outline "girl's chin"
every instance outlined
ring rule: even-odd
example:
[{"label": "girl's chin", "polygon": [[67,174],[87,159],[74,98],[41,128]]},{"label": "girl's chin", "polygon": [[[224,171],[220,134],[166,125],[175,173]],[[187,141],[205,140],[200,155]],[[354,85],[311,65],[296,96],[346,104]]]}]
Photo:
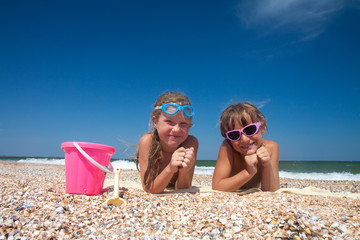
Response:
[{"label": "girl's chin", "polygon": [[247,155],[251,155],[256,153],[257,149],[257,147],[255,146],[251,146],[251,147],[244,149],[245,148],[240,148],[240,151],[238,151],[242,154],[246,156]]},{"label": "girl's chin", "polygon": [[187,139],[183,137],[169,137],[167,141],[169,143],[167,144],[173,145],[177,145],[175,144],[179,145]]},{"label": "girl's chin", "polygon": [[167,142],[167,146],[171,148],[177,149],[181,144],[182,142],[179,140],[170,140]]},{"label": "girl's chin", "polygon": [[245,155],[251,155],[256,153],[256,149],[254,150],[252,149],[246,152],[248,153]]}]

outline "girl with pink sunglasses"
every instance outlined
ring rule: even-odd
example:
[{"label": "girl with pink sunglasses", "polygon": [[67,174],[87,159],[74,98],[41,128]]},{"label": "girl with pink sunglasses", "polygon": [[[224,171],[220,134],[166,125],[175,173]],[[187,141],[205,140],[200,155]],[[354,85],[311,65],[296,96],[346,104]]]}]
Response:
[{"label": "girl with pink sunglasses", "polygon": [[266,130],[266,120],[264,116],[255,106],[250,103],[244,102],[234,104],[225,109],[220,118],[220,129],[222,136],[226,138],[221,144],[213,176],[212,187],[214,190],[227,191],[234,191],[239,189],[260,188],[264,191],[276,191],[279,187],[279,175],[278,171],[279,159],[279,147],[276,142],[268,140],[263,140],[262,136]]},{"label": "girl with pink sunglasses", "polygon": [[141,138],[139,142],[136,160],[137,167],[140,171],[143,189],[150,193],[160,193],[167,187],[173,187],[176,189],[192,188],[192,183],[198,146],[198,140],[193,136],[188,134],[192,124],[192,118],[194,114],[194,110],[188,98],[184,94],[173,92],[167,92],[158,97],[151,115],[150,124],[152,128],[151,132],[144,134]]}]

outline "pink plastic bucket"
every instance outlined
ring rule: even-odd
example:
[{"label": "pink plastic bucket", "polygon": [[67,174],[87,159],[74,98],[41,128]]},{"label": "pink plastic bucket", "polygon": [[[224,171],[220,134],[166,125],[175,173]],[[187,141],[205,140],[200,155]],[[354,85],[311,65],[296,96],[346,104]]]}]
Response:
[{"label": "pink plastic bucket", "polygon": [[[81,153],[75,145],[76,143],[72,142],[65,142],[61,144],[61,149],[65,150],[65,164],[66,186],[66,192],[72,194],[98,195],[102,193],[103,189],[103,185],[105,178],[105,172],[99,168],[107,168],[101,166],[111,166],[110,161],[111,155],[115,153],[115,148],[105,145],[93,143],[79,142],[77,144],[81,151],[86,153]],[[90,160],[95,161],[95,163],[90,162],[87,157],[90,157]],[[97,167],[93,164],[99,165]]]}]

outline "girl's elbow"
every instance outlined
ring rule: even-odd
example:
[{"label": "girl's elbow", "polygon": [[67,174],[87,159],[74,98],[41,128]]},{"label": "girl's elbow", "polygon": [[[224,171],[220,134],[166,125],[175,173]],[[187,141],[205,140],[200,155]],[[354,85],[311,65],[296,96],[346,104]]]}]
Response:
[{"label": "girl's elbow", "polygon": [[213,186],[212,189],[217,191],[228,192],[233,192],[236,190],[220,187],[222,186]]},{"label": "girl's elbow", "polygon": [[269,192],[275,192],[280,189],[278,188],[280,187],[275,187],[277,188],[270,189]]},{"label": "girl's elbow", "polygon": [[261,188],[262,191],[274,192],[278,190],[279,188],[280,190],[280,186],[278,185],[276,186],[274,186],[266,188]]},{"label": "girl's elbow", "polygon": [[162,192],[162,190],[160,191],[156,189],[152,188],[148,188],[144,186],[143,185],[143,190],[148,193],[153,194],[158,194]]},{"label": "girl's elbow", "polygon": [[214,190],[218,190],[218,184],[213,181],[212,184],[212,189]]},{"label": "girl's elbow", "polygon": [[148,193],[153,194],[159,194],[163,192],[161,191],[147,190],[146,190],[144,190]]},{"label": "girl's elbow", "polygon": [[212,189],[218,191],[228,191],[222,187],[221,184],[214,182],[212,184]]},{"label": "girl's elbow", "polygon": [[280,186],[278,185],[274,187],[271,191],[274,192],[280,189]]},{"label": "girl's elbow", "polygon": [[225,190],[224,189],[224,184],[223,184],[221,179],[219,180],[213,179],[212,184],[212,189],[218,191],[227,191]]},{"label": "girl's elbow", "polygon": [[175,190],[186,189],[191,189],[192,187],[192,182],[187,182],[189,183],[177,184],[176,183]]}]

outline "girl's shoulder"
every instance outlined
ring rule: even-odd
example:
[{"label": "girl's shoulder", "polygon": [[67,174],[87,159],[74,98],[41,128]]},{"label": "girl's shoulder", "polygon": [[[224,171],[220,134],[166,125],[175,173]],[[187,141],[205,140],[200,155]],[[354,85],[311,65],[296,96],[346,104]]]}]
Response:
[{"label": "girl's shoulder", "polygon": [[279,147],[278,143],[275,142],[270,140],[263,140],[263,144],[265,148],[269,151],[274,152],[279,152]]},{"label": "girl's shoulder", "polygon": [[196,137],[192,135],[188,135],[188,139],[187,137],[186,142],[187,140],[192,141],[196,141],[197,142],[198,141]]},{"label": "girl's shoulder", "polygon": [[263,145],[265,146],[274,147],[278,147],[278,143],[275,142],[270,140],[263,140]]},{"label": "girl's shoulder", "polygon": [[197,138],[191,135],[188,135],[187,139],[183,142],[182,146],[187,148],[190,147],[198,147],[198,143],[199,145]]},{"label": "girl's shoulder", "polygon": [[152,140],[152,135],[151,133],[147,133],[143,135],[142,135],[139,142],[139,145],[147,144],[151,144]]},{"label": "girl's shoulder", "polygon": [[230,140],[224,139],[222,142],[220,147],[222,147],[228,149],[228,148],[233,149],[233,148],[230,142],[228,141]]},{"label": "girl's shoulder", "polygon": [[224,139],[220,146],[220,150],[219,148],[220,153],[225,154],[228,156],[228,159],[232,159],[234,155],[236,152],[232,146],[232,144],[228,141],[230,140]]}]

